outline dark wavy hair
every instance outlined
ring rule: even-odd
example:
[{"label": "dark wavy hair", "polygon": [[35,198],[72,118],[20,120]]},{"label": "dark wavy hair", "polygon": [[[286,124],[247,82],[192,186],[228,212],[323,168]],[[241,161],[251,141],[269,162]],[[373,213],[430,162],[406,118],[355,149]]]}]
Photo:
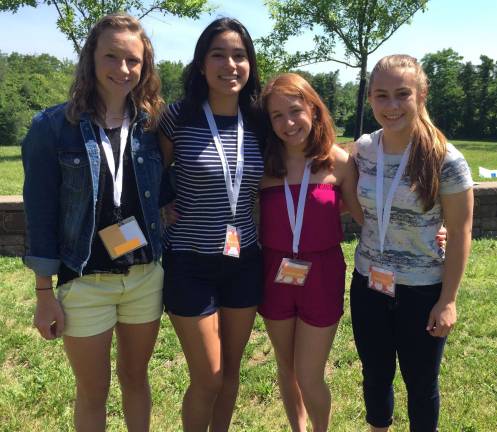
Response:
[{"label": "dark wavy hair", "polygon": [[[331,169],[334,161],[331,150],[336,140],[336,135],[333,122],[328,109],[312,86],[301,76],[295,73],[283,73],[270,80],[262,91],[261,102],[266,124],[271,125],[268,110],[268,105],[271,95],[278,94],[298,97],[312,108],[312,127],[304,150],[306,158],[311,159],[311,172],[315,173],[322,169]],[[277,136],[270,126],[266,141],[265,156],[265,173],[272,177],[282,178],[288,174],[285,161],[285,146],[281,139]]]},{"label": "dark wavy hair", "polygon": [[67,119],[74,124],[79,122],[81,114],[86,113],[90,114],[93,119],[103,121],[106,109],[105,105],[97,90],[97,81],[95,73],[95,65],[94,56],[100,35],[105,31],[109,29],[120,31],[126,30],[138,34],[144,46],[143,62],[139,84],[128,94],[129,103],[137,109],[145,111],[149,116],[145,126],[150,129],[156,129],[164,104],[160,91],[160,80],[155,68],[153,47],[143,28],[137,19],[125,13],[117,13],[104,16],[92,27],[79,56],[79,60],[75,73],[75,77],[70,89],[69,98],[66,113]]},{"label": "dark wavy hair", "polygon": [[239,97],[239,105],[242,112],[254,121],[257,115],[256,108],[257,100],[261,89],[257,66],[256,56],[253,42],[247,30],[238,20],[232,18],[224,17],[215,20],[208,25],[201,34],[198,40],[195,48],[193,60],[186,66],[183,77],[184,87],[184,98],[180,114],[180,122],[185,123],[200,113],[203,102],[208,99],[209,89],[208,84],[205,77],[202,73],[206,55],[213,40],[216,36],[224,32],[235,32],[239,34],[246,50],[250,68],[248,81],[241,91]]}]

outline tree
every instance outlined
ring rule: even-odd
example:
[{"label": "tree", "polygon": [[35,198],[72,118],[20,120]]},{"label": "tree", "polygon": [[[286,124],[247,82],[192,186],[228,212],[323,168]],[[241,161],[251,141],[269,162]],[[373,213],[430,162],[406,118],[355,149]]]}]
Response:
[{"label": "tree", "polygon": [[74,65],[66,61],[60,61],[56,58],[45,54],[39,56],[25,55],[13,53],[7,56],[0,53],[0,145],[17,145],[26,133],[33,115],[38,111],[48,106],[60,103],[67,99],[68,92],[74,69]]},{"label": "tree", "polygon": [[427,54],[422,59],[423,68],[427,75],[430,83],[430,90],[427,104],[428,110],[435,120],[438,127],[447,135],[451,137],[456,136],[462,125],[462,112],[461,107],[464,102],[464,93],[459,78],[463,66],[461,62],[462,58],[459,54],[452,49],[445,49],[434,54]]},{"label": "tree", "polygon": [[119,11],[128,12],[140,19],[152,13],[167,14],[182,17],[197,18],[204,12],[209,12],[213,9],[208,5],[207,0],[152,0],[143,2],[139,0],[14,0],[0,0],[0,11],[16,13],[20,8],[25,6],[36,7],[40,5],[54,6],[58,14],[57,27],[73,44],[75,51],[79,54],[85,39],[91,28],[101,17],[107,14]]},{"label": "tree", "polygon": [[493,102],[492,85],[492,81],[495,81],[495,65],[493,60],[485,55],[480,56],[481,65],[476,66],[478,81],[478,110],[479,114],[478,117],[478,129],[482,136],[487,138],[491,136],[492,123],[492,109]]},{"label": "tree", "polygon": [[161,87],[162,95],[167,104],[180,100],[183,96],[183,76],[184,66],[181,61],[177,62],[173,62],[166,60],[157,64],[157,68],[161,81]]},{"label": "tree", "polygon": [[476,138],[478,133],[476,126],[476,117],[478,94],[477,75],[474,67],[471,62],[467,62],[462,67],[459,76],[459,81],[464,95],[462,105],[462,116],[461,120],[462,124],[461,130],[459,131],[458,136],[466,138]]},{"label": "tree", "polygon": [[[357,95],[355,127],[355,137],[359,136],[362,130],[363,114],[366,86],[368,57],[393,35],[398,28],[410,20],[417,11],[425,9],[427,0],[267,0],[271,18],[275,21],[272,33],[268,36],[258,40],[258,44],[266,56],[272,59],[278,59],[284,66],[284,70],[318,62],[333,61],[359,69],[359,89]],[[289,39],[301,35],[306,29],[314,33],[314,48],[304,52],[287,53],[284,48]],[[345,49],[345,59],[338,59],[333,55],[337,41],[341,42]]]}]

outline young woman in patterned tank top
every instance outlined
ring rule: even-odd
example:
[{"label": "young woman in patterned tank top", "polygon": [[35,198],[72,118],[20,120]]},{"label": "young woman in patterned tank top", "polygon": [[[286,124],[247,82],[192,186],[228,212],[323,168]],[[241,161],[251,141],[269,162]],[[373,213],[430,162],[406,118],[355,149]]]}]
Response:
[{"label": "young woman in patterned tank top", "polygon": [[[414,431],[436,431],[439,412],[438,375],[446,338],[456,321],[456,296],[470,249],[473,204],[472,181],[466,161],[431,122],[425,106],[428,90],[428,80],[419,63],[412,57],[405,55],[391,55],[380,60],[371,73],[368,97],[376,119],[383,129],[361,137],[355,144],[355,157],[359,171],[358,196],[365,215],[360,242],[356,250],[355,269],[351,289],[351,307],[354,336],[363,368],[363,385],[367,421],[373,431],[387,431],[392,421],[394,395],[392,383],[394,378],[397,358],[407,390],[410,429]],[[434,239],[443,221],[447,226],[447,250],[444,258]]]}]

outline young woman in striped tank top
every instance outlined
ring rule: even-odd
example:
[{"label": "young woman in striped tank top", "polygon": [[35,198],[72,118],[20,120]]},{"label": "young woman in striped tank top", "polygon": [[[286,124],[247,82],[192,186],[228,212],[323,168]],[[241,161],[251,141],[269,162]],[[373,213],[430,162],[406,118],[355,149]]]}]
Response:
[{"label": "young woman in striped tank top", "polygon": [[260,90],[254,47],[246,29],[235,19],[224,18],[213,21],[202,33],[196,45],[193,61],[187,66],[184,101],[170,105],[161,120],[163,154],[168,162],[175,161],[177,194],[175,203],[178,219],[168,227],[166,235],[164,302],[182,346],[190,371],[190,383],[183,400],[182,415],[184,431],[206,431],[209,426],[214,431],[228,430],[238,390],[241,357],[251,331],[262,291],[262,261],[252,214],[263,169],[263,162],[256,130],[260,130],[256,120],[255,102]]}]

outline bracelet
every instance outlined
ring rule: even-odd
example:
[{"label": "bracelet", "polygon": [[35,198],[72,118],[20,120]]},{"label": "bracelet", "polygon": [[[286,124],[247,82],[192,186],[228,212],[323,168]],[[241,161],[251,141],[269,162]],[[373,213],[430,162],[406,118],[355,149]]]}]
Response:
[{"label": "bracelet", "polygon": [[51,287],[43,287],[41,288],[35,287],[35,291],[53,290],[53,287],[49,286]]}]

